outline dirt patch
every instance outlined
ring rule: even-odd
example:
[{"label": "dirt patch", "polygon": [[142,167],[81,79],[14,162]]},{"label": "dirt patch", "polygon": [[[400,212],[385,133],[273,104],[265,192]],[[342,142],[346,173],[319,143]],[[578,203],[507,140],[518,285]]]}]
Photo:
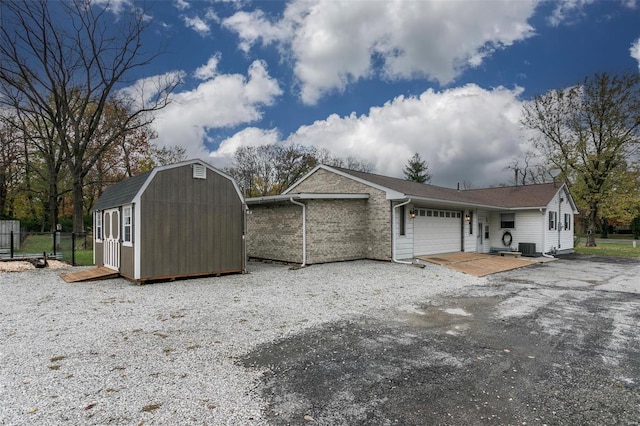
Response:
[{"label": "dirt patch", "polygon": [[[30,262],[26,261],[2,261],[0,264],[0,272],[19,272],[23,271],[36,269],[34,265]],[[70,267],[70,265],[60,261],[54,260],[47,260],[48,268],[53,269],[61,269]]]}]

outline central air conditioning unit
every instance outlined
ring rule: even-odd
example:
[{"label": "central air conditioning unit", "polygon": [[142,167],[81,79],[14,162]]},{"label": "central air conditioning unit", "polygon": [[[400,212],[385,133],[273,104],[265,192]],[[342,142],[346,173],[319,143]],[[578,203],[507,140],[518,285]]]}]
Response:
[{"label": "central air conditioning unit", "polygon": [[536,244],[534,243],[526,243],[520,242],[518,246],[518,251],[522,253],[523,256],[535,256],[536,254]]}]

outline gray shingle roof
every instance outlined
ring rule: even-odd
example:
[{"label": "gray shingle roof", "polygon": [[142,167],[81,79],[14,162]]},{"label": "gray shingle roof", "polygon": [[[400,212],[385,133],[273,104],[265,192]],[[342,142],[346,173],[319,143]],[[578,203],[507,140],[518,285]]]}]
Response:
[{"label": "gray shingle roof", "polygon": [[105,190],[91,210],[93,211],[97,211],[120,206],[131,203],[133,199],[140,189],[145,183],[151,172],[150,171],[127,179],[123,181],[108,187]]},{"label": "gray shingle roof", "polygon": [[346,169],[337,167],[332,168],[355,177],[406,195],[406,196],[453,202],[457,202],[498,207],[511,208],[542,207],[546,206],[561,187],[562,183],[551,183],[531,185],[486,188],[480,189],[460,190],[419,183],[391,177]]}]

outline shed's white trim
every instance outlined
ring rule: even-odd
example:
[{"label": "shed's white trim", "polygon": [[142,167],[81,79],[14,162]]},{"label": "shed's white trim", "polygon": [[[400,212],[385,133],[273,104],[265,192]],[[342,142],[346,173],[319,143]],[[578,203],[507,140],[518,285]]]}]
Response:
[{"label": "shed's white trim", "polygon": [[139,280],[141,277],[141,248],[142,244],[141,231],[142,215],[140,202],[136,204],[132,204],[133,212],[133,238],[134,260],[134,279]]}]

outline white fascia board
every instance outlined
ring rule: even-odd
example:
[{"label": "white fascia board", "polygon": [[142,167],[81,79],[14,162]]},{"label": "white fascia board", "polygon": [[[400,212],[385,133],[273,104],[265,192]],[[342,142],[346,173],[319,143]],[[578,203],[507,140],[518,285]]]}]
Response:
[{"label": "white fascia board", "polygon": [[330,199],[340,199],[344,200],[357,199],[366,199],[370,198],[369,194],[363,193],[297,193],[295,194],[284,194],[269,196],[257,197],[249,198],[245,200],[248,205],[259,204],[276,203],[274,202],[288,201],[293,198],[297,200]]},{"label": "white fascia board", "polygon": [[323,166],[321,165],[316,165],[312,170],[307,173],[302,177],[295,182],[280,195],[283,195],[288,194],[291,190],[314,173],[320,168]]},{"label": "white fascia board", "polygon": [[408,198],[408,196],[404,194],[386,187],[379,185],[364,179],[360,178],[325,165],[321,165],[317,167],[323,169],[339,175],[346,178],[350,179],[365,185],[382,191],[386,193],[386,200],[399,200]]}]

